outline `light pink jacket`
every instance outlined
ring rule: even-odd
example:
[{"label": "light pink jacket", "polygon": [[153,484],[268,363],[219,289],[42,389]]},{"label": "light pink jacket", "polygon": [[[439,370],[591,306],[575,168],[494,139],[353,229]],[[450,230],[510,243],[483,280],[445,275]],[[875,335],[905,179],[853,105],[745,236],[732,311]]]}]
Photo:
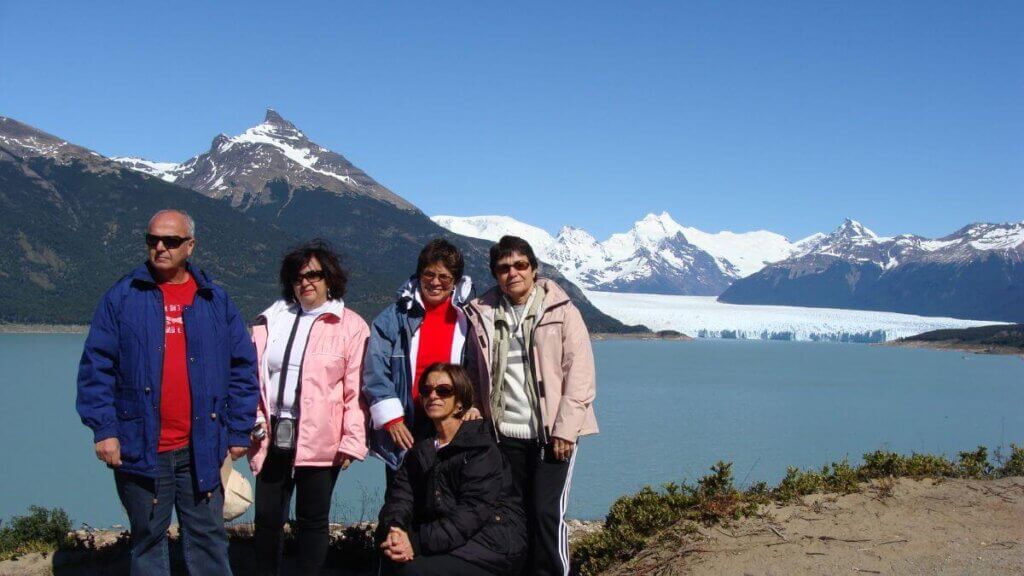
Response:
[{"label": "light pink jacket", "polygon": [[[359,315],[345,307],[340,301],[334,301],[333,305],[313,322],[302,363],[300,401],[295,466],[337,467],[345,456],[363,461],[367,453],[366,432],[367,409],[360,395],[362,364],[369,331],[367,324]],[[267,388],[268,375],[265,352],[270,328],[290,306],[280,300],[262,314],[253,329],[253,339],[257,352],[260,392],[259,414],[268,423],[270,414]],[[250,467],[254,474],[258,474],[266,457],[270,443],[270,433],[260,442],[253,442],[249,450]]]},{"label": "light pink jacket", "polygon": [[[581,436],[598,433],[593,404],[596,394],[596,377],[594,360],[589,333],[579,311],[566,294],[555,282],[544,278],[539,278],[536,283],[546,291],[539,316],[535,326],[532,350],[528,357],[528,365],[533,371],[545,439],[555,437],[574,442]],[[477,335],[480,353],[470,364],[475,365],[476,373],[473,379],[477,389],[477,400],[485,416],[490,418],[491,358],[494,334],[495,311],[502,293],[495,287],[466,306],[466,314]]]}]

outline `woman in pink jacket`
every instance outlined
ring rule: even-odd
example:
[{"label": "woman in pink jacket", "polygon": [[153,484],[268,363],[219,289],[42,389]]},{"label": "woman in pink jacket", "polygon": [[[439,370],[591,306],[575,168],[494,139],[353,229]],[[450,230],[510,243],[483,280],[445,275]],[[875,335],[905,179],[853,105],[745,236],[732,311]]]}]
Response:
[{"label": "woman in pink jacket", "polygon": [[259,574],[278,575],[282,546],[282,528],[288,516],[292,491],[296,491],[296,524],[300,563],[303,574],[317,574],[325,558],[329,542],[328,524],[332,493],[340,471],[346,469],[353,460],[363,460],[367,452],[365,433],[366,413],[359,400],[362,362],[369,331],[366,322],[343,303],[347,277],[329,246],[317,239],[286,254],[279,273],[283,298],[261,314],[252,332],[257,351],[261,398],[249,456],[251,469],[256,475],[255,540]]}]

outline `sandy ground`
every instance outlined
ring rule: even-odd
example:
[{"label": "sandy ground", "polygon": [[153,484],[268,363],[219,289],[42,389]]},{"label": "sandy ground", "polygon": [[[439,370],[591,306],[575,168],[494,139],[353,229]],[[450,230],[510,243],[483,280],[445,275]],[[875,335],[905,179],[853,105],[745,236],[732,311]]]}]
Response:
[{"label": "sandy ground", "polygon": [[807,496],[799,503],[765,508],[763,518],[748,518],[724,526],[702,527],[696,534],[684,535],[681,526],[662,535],[657,542],[627,564],[609,572],[616,575],[669,574],[763,576],[870,574],[901,575],[1024,575],[1024,477],[988,481],[969,480],[917,481],[908,479],[870,484],[859,494]]}]

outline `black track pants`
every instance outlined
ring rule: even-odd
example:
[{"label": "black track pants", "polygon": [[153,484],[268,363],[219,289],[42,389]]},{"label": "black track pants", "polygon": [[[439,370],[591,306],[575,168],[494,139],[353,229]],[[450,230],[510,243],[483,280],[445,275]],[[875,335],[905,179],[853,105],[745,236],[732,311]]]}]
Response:
[{"label": "black track pants", "polygon": [[572,455],[568,461],[559,461],[552,458],[550,447],[546,450],[535,440],[520,440],[501,436],[499,446],[509,462],[515,486],[522,498],[527,518],[530,548],[522,574],[541,576],[557,575],[566,576],[570,573],[570,564],[567,527],[564,517],[568,502],[573,466],[577,452],[574,448]]}]

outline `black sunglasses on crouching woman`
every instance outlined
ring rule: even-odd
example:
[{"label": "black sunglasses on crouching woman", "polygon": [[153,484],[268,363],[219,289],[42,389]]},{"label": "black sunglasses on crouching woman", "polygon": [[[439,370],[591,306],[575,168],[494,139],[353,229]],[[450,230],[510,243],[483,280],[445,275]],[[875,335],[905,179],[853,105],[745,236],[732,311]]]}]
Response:
[{"label": "black sunglasses on crouching woman", "polygon": [[418,387],[418,391],[421,398],[428,398],[432,392],[436,394],[438,398],[445,399],[452,397],[455,392],[453,386],[448,384],[441,384],[434,386],[432,386],[426,383],[421,383]]}]

